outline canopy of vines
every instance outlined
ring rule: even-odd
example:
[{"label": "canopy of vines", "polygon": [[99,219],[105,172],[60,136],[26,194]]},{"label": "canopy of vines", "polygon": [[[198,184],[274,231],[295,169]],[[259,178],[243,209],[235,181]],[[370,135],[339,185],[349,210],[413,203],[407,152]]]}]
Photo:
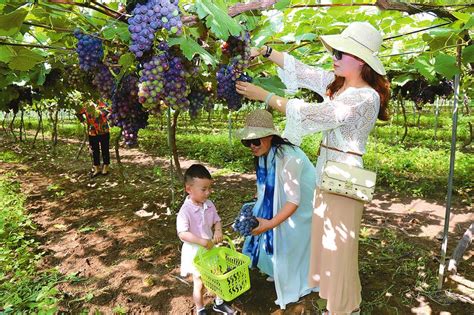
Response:
[{"label": "canopy of vines", "polygon": [[129,1],[59,0],[22,2],[3,0],[0,4],[0,110],[7,111],[23,106],[35,106],[35,100],[54,99],[58,105],[67,108],[82,96],[111,100],[115,107],[113,119],[117,125],[130,130],[144,127],[148,112],[158,112],[168,106],[193,113],[216,96],[231,109],[239,110],[241,103],[231,84],[238,78],[250,80],[282,95],[282,84],[275,76],[275,68],[268,63],[248,60],[249,47],[268,44],[280,50],[289,51],[305,62],[330,67],[331,59],[318,40],[319,35],[339,32],[351,21],[368,21],[382,31],[385,40],[380,56],[389,72],[392,84],[406,97],[412,99],[430,86],[437,86],[438,90],[416,100],[420,103],[430,101],[434,93],[440,95],[449,94],[453,75],[462,73],[461,92],[472,99],[474,51],[471,38],[474,25],[473,4],[468,1],[447,0],[402,2],[387,0],[368,1],[280,0],[260,0],[240,2],[233,0],[135,0]]}]

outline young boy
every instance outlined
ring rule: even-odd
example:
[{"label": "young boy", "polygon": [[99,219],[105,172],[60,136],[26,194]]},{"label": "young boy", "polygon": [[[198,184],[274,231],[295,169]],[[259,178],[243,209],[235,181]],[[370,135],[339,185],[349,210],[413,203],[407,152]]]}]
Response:
[{"label": "young boy", "polygon": [[[203,302],[204,287],[199,273],[193,265],[194,258],[200,246],[210,249],[217,243],[222,241],[223,237],[221,220],[217,213],[215,206],[208,198],[211,192],[212,178],[208,170],[202,164],[193,164],[185,173],[185,190],[188,195],[185,200],[177,216],[177,232],[179,237],[183,242],[181,254],[181,276],[193,275],[193,298],[198,315],[204,315],[208,314]],[[220,298],[216,297],[213,306],[214,311],[224,314],[234,314],[234,310]]]}]

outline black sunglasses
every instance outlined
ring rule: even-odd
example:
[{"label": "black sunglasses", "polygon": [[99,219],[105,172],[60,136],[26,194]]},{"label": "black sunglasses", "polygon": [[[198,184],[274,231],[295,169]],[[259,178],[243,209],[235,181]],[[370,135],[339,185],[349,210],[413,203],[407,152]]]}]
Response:
[{"label": "black sunglasses", "polygon": [[341,60],[344,53],[338,50],[334,49],[332,51],[332,55],[334,56],[336,60]]},{"label": "black sunglasses", "polygon": [[252,145],[256,146],[260,146],[261,145],[261,141],[259,137],[258,139],[245,140],[241,140],[242,144],[246,147],[250,147]]}]

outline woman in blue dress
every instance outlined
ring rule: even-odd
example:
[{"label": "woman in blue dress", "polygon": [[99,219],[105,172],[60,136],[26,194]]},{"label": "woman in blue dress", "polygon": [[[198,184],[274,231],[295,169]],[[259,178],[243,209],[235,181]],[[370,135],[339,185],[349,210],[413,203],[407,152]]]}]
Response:
[{"label": "woman in blue dress", "polygon": [[254,156],[257,175],[257,200],[253,212],[260,224],[252,232],[252,236],[247,237],[244,244],[243,252],[251,258],[253,266],[258,268],[274,280],[277,299],[275,303],[285,310],[287,304],[298,301],[301,297],[318,289],[309,287],[308,278],[310,251],[312,204],[316,178],[314,166],[302,150],[281,137],[274,126],[272,116],[267,110],[255,110],[248,115],[245,126],[240,132],[241,143],[249,148]]}]

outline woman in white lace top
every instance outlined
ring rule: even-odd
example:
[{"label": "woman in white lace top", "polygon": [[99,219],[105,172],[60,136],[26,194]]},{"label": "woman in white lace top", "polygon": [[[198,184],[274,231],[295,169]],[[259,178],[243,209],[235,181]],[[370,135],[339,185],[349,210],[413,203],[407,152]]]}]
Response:
[{"label": "woman in white lace top", "polygon": [[[320,186],[322,168],[327,159],[362,167],[362,160],[369,134],[377,119],[388,120],[389,83],[385,77],[385,70],[377,55],[382,42],[381,34],[369,23],[353,22],[341,34],[321,36],[322,43],[333,56],[334,68],[331,72],[305,65],[288,54],[278,52],[267,46],[252,50],[252,56],[262,55],[277,64],[279,76],[290,92],[294,92],[299,88],[305,88],[316,92],[324,98],[323,103],[310,103],[300,99],[288,99],[278,96],[250,83],[238,81],[236,87],[238,92],[249,99],[264,101],[269,106],[286,114],[286,127],[283,136],[295,144],[299,145],[304,135],[319,132],[324,133],[316,168],[316,185]],[[310,271],[310,286],[320,286],[320,298],[327,299],[327,314],[358,314],[361,301],[361,288],[358,270],[358,237],[363,208],[363,203],[353,199],[323,192],[317,188],[315,193],[312,229],[312,241]]]}]

